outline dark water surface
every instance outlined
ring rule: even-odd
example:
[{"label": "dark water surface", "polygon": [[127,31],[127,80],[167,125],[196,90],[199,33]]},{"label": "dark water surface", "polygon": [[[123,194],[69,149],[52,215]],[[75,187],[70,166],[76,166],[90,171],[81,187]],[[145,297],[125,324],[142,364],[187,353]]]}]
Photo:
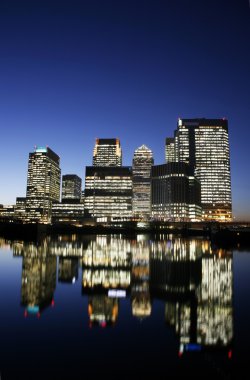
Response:
[{"label": "dark water surface", "polygon": [[[249,378],[250,366],[249,350],[250,334],[250,250],[241,251],[213,248],[208,240],[198,239],[187,239],[164,235],[156,237],[141,235],[131,238],[114,235],[87,236],[81,237],[73,235],[48,238],[38,243],[0,240],[0,380],[19,379],[128,379],[217,378],[222,379]],[[247,375],[240,375],[245,368]]]}]

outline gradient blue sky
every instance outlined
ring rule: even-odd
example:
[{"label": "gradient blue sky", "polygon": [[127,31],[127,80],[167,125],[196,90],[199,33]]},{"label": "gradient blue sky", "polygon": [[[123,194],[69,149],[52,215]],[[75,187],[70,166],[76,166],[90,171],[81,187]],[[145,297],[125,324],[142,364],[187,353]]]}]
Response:
[{"label": "gradient blue sky", "polygon": [[92,153],[96,137],[119,137],[123,147],[123,165],[131,165],[134,150],[144,143],[153,150],[155,163],[164,163],[164,138],[173,135],[178,117],[189,118],[201,117],[214,118],[227,117],[229,122],[233,205],[234,215],[239,219],[250,219],[250,187],[249,164],[250,138],[250,8],[248,0],[115,0],[25,1],[0,0],[0,124],[1,132],[0,169],[0,204],[14,204],[16,196],[25,196],[26,188],[28,156],[35,145],[47,145],[60,155],[62,174],[74,173],[84,178],[85,166],[92,164]]}]

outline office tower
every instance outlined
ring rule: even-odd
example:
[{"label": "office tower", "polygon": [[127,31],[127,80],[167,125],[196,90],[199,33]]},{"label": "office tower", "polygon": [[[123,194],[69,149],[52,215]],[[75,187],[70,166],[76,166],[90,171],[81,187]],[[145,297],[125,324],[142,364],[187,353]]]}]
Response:
[{"label": "office tower", "polygon": [[199,179],[201,186],[201,202],[203,210],[203,218],[206,220],[230,221],[232,217],[231,186],[229,145],[228,134],[228,122],[224,119],[179,119],[177,129],[175,132],[175,157],[177,161],[189,163],[194,170],[195,176]]},{"label": "office tower", "polygon": [[102,139],[96,139],[96,141],[93,153],[93,166],[121,166],[122,164],[122,152],[119,139],[111,138],[106,138]]},{"label": "office tower", "polygon": [[0,205],[0,220],[4,222],[7,221],[14,221],[15,219],[15,206],[13,205]]},{"label": "office tower", "polygon": [[152,217],[159,220],[180,221],[197,221],[201,219],[200,190],[200,182],[192,175],[192,170],[189,165],[183,162],[171,162],[166,164],[152,166],[151,179],[152,177]]},{"label": "office tower", "polygon": [[52,206],[52,211],[51,222],[54,223],[60,223],[71,224],[75,224],[79,225],[83,222],[84,214],[84,204],[79,201],[81,200],[77,199],[66,199],[61,203],[53,203]]},{"label": "office tower", "polygon": [[26,211],[27,221],[34,221],[44,223],[49,223],[51,220],[51,215],[52,203],[59,202],[60,196],[60,179],[61,173],[59,165],[60,165],[60,157],[48,147],[36,147],[34,152],[29,154],[27,186],[26,201]]},{"label": "office tower", "polygon": [[77,224],[81,223],[84,217],[84,205],[81,201],[82,192],[81,191],[81,185],[82,183],[81,178],[76,175],[72,174],[63,175],[62,180],[62,203],[54,203],[52,206],[52,223],[61,223],[63,222],[67,224]]},{"label": "office tower", "polygon": [[152,152],[149,148],[144,145],[135,150],[133,160],[132,173],[133,185],[132,208],[133,214],[135,217],[139,217],[145,219],[151,216],[151,168],[154,162]]},{"label": "office tower", "polygon": [[24,197],[17,197],[16,200],[15,210],[14,215],[15,213],[15,218],[16,220],[25,221],[26,215],[26,198]]},{"label": "office tower", "polygon": [[175,142],[174,138],[166,138],[165,145],[165,159],[166,163],[171,162],[175,162]]},{"label": "office tower", "polygon": [[69,200],[80,200],[81,198],[81,187],[82,183],[81,178],[76,175],[72,174],[62,175],[62,202],[66,202]]},{"label": "office tower", "polygon": [[93,217],[101,218],[105,217],[114,220],[123,220],[131,217],[132,213],[132,172],[130,167],[96,167],[86,167],[85,186],[85,212]]}]

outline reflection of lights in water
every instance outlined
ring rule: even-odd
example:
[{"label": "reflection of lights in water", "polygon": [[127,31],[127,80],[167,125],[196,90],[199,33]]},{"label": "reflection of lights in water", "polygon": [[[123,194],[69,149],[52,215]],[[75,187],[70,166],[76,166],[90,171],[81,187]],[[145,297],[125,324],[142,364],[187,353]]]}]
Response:
[{"label": "reflection of lights in water", "polygon": [[126,296],[126,292],[125,290],[121,290],[109,289],[108,292],[108,297],[113,298],[125,298]]},{"label": "reflection of lights in water", "polygon": [[151,315],[151,303],[149,299],[139,299],[137,298],[132,301],[132,315],[139,318],[143,318],[147,317]]},{"label": "reflection of lights in water", "polygon": [[137,242],[141,242],[149,240],[148,239],[147,235],[143,234],[138,234],[136,238]]}]

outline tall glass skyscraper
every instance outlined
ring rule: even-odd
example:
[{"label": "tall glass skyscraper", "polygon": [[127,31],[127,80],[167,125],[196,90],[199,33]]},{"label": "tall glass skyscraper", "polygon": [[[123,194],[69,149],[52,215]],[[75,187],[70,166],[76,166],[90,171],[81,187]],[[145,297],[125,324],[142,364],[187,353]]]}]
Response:
[{"label": "tall glass skyscraper", "polygon": [[70,199],[75,199],[80,200],[81,198],[81,187],[82,183],[81,178],[76,175],[72,174],[62,175],[62,202],[64,202]]},{"label": "tall glass skyscraper", "polygon": [[122,152],[119,139],[111,138],[107,138],[101,139],[97,138],[96,141],[93,153],[93,166],[121,166],[122,164]]},{"label": "tall glass skyscraper", "polygon": [[133,216],[138,217],[145,219],[151,216],[151,168],[154,163],[152,152],[147,146],[143,145],[135,150],[133,160],[132,170],[133,186],[132,206]]},{"label": "tall glass skyscraper", "polygon": [[36,147],[34,152],[29,154],[28,169],[26,200],[26,215],[27,221],[34,221],[44,223],[49,223],[51,220],[51,211],[53,202],[59,202],[60,198],[60,181],[61,177],[60,162],[59,156],[47,147]]},{"label": "tall glass skyscraper", "polygon": [[228,122],[224,119],[206,119],[179,119],[175,136],[175,158],[177,162],[186,162],[193,168],[196,178],[200,181],[201,187],[201,203],[203,210],[203,218],[206,220],[230,221],[232,217],[231,186],[230,161],[228,131]]},{"label": "tall glass skyscraper", "polygon": [[151,174],[152,178],[152,217],[159,220],[176,221],[197,221],[201,220],[200,189],[200,183],[193,175],[193,171],[187,163],[181,162],[170,162],[166,164],[153,166]]}]

